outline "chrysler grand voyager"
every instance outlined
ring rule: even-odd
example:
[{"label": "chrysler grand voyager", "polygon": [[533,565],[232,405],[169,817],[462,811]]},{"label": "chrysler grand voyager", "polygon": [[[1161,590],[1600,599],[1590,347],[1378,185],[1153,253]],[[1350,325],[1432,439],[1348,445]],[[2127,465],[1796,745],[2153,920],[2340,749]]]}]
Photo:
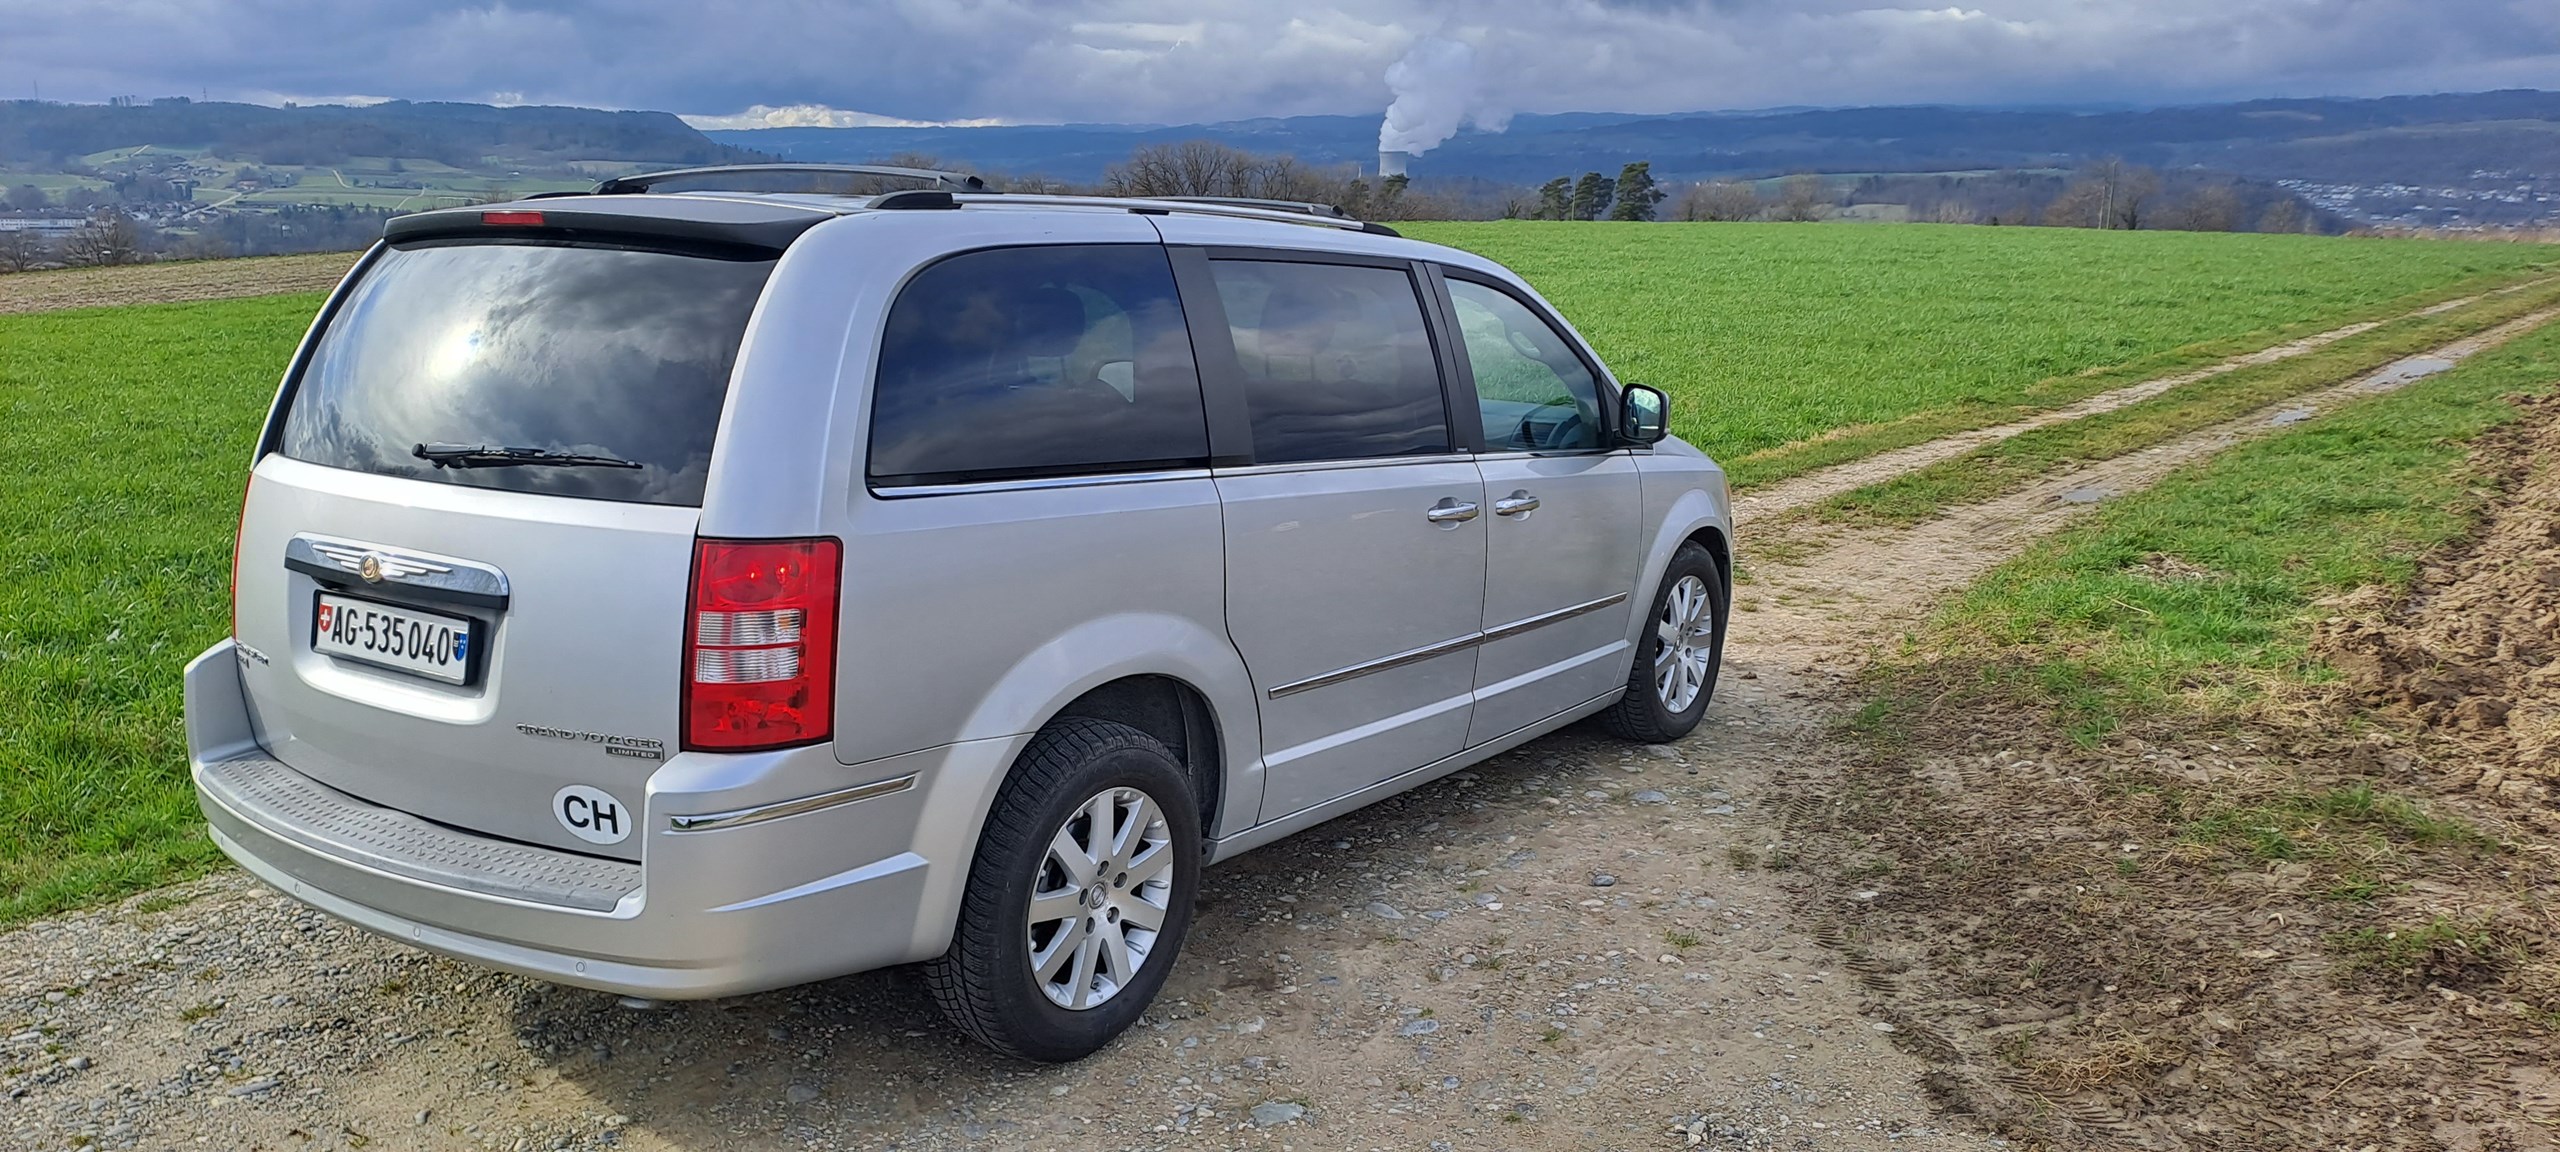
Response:
[{"label": "chrysler grand voyager", "polygon": [[1497,263],[1305,206],[986,194],[958,177],[893,192],[759,192],[744,169],[612,181],[592,193],[400,216],[328,300],[290,363],[254,452],[235,544],[232,633],[185,670],[190,769],[219,847],[260,878],[317,908],[410,945],[547,980],[650,999],[718,997],[914,962],[955,1024],[1000,1051],[1052,1062],[1090,1054],[1136,1020],[1176,963],[1204,867],[1590,717],[1634,741],[1675,740],[1696,726],[1716,683],[1729,592],[1730,516],[1722,471],[1666,431],[1662,394],[1618,381],[1534,290]]}]

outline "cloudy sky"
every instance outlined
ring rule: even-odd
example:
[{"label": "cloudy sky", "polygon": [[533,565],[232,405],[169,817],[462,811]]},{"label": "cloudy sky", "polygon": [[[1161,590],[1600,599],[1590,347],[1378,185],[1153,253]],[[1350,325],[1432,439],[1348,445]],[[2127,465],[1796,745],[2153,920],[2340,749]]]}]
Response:
[{"label": "cloudy sky", "polygon": [[1480,78],[1478,99],[1491,111],[1649,111],[1908,102],[2174,102],[2268,95],[2359,95],[2522,86],[2560,88],[2560,0],[1956,0],[1955,7],[1912,0],[1373,0],[871,0],[0,0],[0,87],[63,101],[179,94],[262,101],[390,97],[652,108],[713,117],[757,107],[811,106],[913,120],[1178,122],[1306,113],[1378,111],[1390,99],[1385,70],[1425,39],[1466,44]]}]

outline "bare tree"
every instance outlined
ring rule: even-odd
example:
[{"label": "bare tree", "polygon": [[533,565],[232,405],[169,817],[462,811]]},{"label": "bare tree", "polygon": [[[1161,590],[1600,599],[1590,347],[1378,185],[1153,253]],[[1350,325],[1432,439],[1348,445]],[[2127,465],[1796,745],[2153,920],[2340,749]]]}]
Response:
[{"label": "bare tree", "polygon": [[1812,174],[1800,174],[1789,178],[1781,184],[1779,197],[1772,211],[1772,219],[1802,223],[1821,219],[1821,209],[1829,198],[1820,177]]},{"label": "bare tree", "polygon": [[107,266],[135,263],[142,257],[139,230],[131,218],[114,209],[104,209],[94,215],[65,241],[63,255],[65,263],[75,266]]},{"label": "bare tree", "polygon": [[1180,143],[1144,146],[1133,152],[1129,159],[1105,172],[1104,189],[1108,194],[1123,196],[1244,196],[1245,171],[1253,157],[1241,151],[1206,140]]},{"label": "bare tree", "polygon": [[2190,231],[2231,231],[2236,227],[2243,211],[2243,205],[2237,190],[2228,184],[2211,184],[2199,189],[2185,200],[2163,214],[2169,228]]},{"label": "bare tree", "polygon": [[2057,227],[2101,228],[2105,226],[2111,210],[2107,185],[2100,179],[2082,179],[2071,184],[2044,209],[2042,224]]},{"label": "bare tree", "polygon": [[1937,202],[1927,218],[1928,222],[1943,224],[1975,224],[1981,222],[1975,210],[1958,200],[1948,199]]},{"label": "bare tree", "polygon": [[1761,202],[1756,188],[1747,182],[1729,181],[1714,181],[1693,185],[1682,195],[1676,210],[1679,218],[1688,221],[1741,221],[1755,219],[1761,212]]},{"label": "bare tree", "polygon": [[11,273],[31,270],[46,263],[50,255],[50,246],[33,230],[14,229],[0,233],[0,273]]},{"label": "bare tree", "polygon": [[2150,217],[2149,212],[2160,192],[2160,182],[2155,171],[2142,167],[2120,167],[2116,173],[2110,201],[2112,208],[2108,226],[2128,230],[2139,230]]},{"label": "bare tree", "polygon": [[226,240],[210,231],[198,230],[183,237],[164,252],[164,258],[180,260],[202,260],[231,258],[237,254]]},{"label": "bare tree", "polygon": [[2273,203],[2259,219],[2256,231],[2268,233],[2298,233],[2306,230],[2307,220],[2298,200],[2288,196]]},{"label": "bare tree", "polygon": [[[1103,184],[1104,194],[1120,196],[1216,196],[1261,198],[1341,205],[1349,190],[1346,178],[1309,167],[1289,156],[1264,157],[1209,141],[1142,146],[1126,161],[1107,170]],[[1375,194],[1382,203],[1388,198],[1383,186]]]}]

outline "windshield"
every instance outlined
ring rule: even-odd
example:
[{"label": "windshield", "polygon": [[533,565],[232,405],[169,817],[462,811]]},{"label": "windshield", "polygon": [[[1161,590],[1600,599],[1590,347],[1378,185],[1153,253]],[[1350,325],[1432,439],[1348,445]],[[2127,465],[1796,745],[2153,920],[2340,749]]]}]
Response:
[{"label": "windshield", "polygon": [[[426,481],[543,494],[658,504],[699,505],[731,368],[772,264],[630,249],[509,244],[450,244],[386,250],[355,286],[322,336],[297,386],[283,427],[281,451],[296,460]],[[454,447],[623,461],[637,467],[515,466],[440,467],[433,455]]]}]

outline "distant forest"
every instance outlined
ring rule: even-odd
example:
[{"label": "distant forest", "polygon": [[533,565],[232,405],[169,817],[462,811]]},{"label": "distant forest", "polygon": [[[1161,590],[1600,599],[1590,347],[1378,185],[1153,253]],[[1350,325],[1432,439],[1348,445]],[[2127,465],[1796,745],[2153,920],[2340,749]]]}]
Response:
[{"label": "distant forest", "polygon": [[1033,125],[969,128],[696,130],[670,113],[408,102],[280,108],[168,98],[89,105],[0,101],[0,170],[81,177],[84,186],[52,191],[0,174],[0,269],[354,248],[379,236],[386,209],[294,204],[195,209],[196,180],[178,157],[87,158],[145,146],[212,154],[236,187],[291,188],[298,170],[378,157],[435,162],[477,174],[570,173],[578,162],[678,166],[785,159],[811,162],[877,161],[971,171],[1010,191],[1259,197],[1329,204],[1366,219],[1885,220],[2088,228],[2339,232],[2353,224],[2333,208],[2384,221],[2361,196],[2455,205],[2473,221],[2535,221],[2560,204],[2560,93],[2520,90],[2375,99],[2283,100],[2132,110],[1888,107],[1650,116],[1592,113],[1517,116],[1506,133],[1464,132],[1410,162],[1411,174],[1377,178],[1374,116],[1309,116],[1181,126]]},{"label": "distant forest", "polygon": [[484,168],[494,159],[536,163],[602,159],[697,164],[757,158],[751,150],[711,141],[672,114],[556,107],[497,107],[475,104],[394,102],[365,106],[274,107],[171,98],[97,105],[10,101],[0,104],[0,159],[17,168],[62,168],[89,154],[144,145],[209,150],[221,158],[273,165],[336,165],[358,155],[424,158],[463,168]]}]

